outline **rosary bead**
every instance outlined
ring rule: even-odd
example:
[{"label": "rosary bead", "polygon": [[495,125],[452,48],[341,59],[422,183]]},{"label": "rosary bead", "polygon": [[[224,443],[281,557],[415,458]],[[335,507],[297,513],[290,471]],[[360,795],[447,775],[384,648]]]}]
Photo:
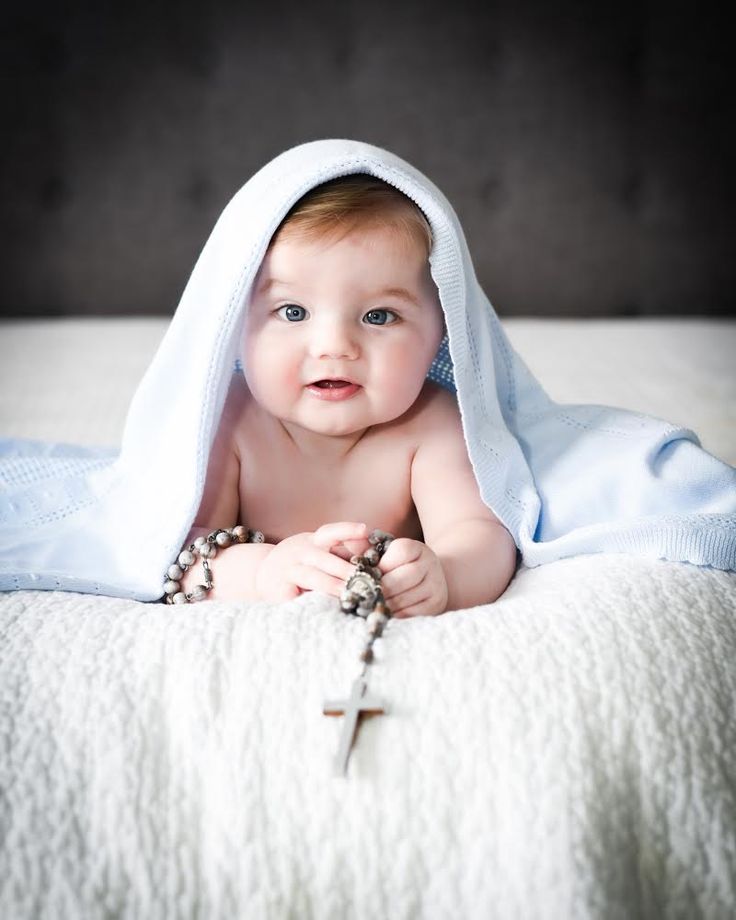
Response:
[{"label": "rosary bead", "polygon": [[198,584],[193,587],[191,592],[192,600],[195,601],[201,601],[206,597],[207,593],[207,589],[205,585]]},{"label": "rosary bead", "polygon": [[372,663],[374,657],[373,648],[369,645],[361,651],[360,660],[363,662],[368,664]]},{"label": "rosary bead", "polygon": [[364,557],[368,562],[372,566],[376,566],[380,559],[380,556],[377,550],[373,546],[365,552]]},{"label": "rosary bead", "polygon": [[368,632],[379,638],[387,621],[386,616],[378,612],[374,609],[367,617],[367,624]]},{"label": "rosary bead", "polygon": [[[189,547],[180,551],[175,562],[168,567],[164,581],[164,592],[169,603],[186,603],[203,600],[213,586],[212,576],[209,566],[209,561],[215,558],[219,549],[223,549],[235,543],[265,543],[265,536],[261,531],[247,529],[242,523],[229,528],[216,528],[207,535],[198,536]],[[181,579],[188,568],[196,563],[199,557],[204,569],[205,584],[196,585],[189,594],[181,590]],[[352,609],[358,603],[358,596],[352,602]]]},{"label": "rosary bead", "polygon": [[368,539],[370,544],[375,546],[380,543],[384,543],[393,539],[392,535],[379,529],[374,529],[369,535]]}]

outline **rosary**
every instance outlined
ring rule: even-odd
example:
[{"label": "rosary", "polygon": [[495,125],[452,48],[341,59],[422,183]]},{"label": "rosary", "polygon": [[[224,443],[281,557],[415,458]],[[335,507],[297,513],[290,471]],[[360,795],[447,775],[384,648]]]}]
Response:
[{"label": "rosary", "polygon": [[[342,731],[334,766],[335,775],[347,774],[348,761],[357,736],[361,718],[365,716],[384,714],[388,711],[380,702],[369,695],[366,674],[368,668],[373,661],[373,644],[382,634],[391,614],[386,604],[380,584],[381,573],[377,565],[394,538],[391,534],[373,529],[368,538],[370,546],[363,555],[351,557],[350,562],[356,570],[347,580],[340,599],[342,612],[366,619],[367,637],[360,655],[361,669],[346,700],[326,702],[323,707],[323,715],[344,717]],[[241,525],[230,528],[220,528],[205,536],[198,537],[190,546],[180,552],[175,563],[169,566],[163,585],[166,602],[170,604],[183,604],[203,600],[214,585],[209,563],[219,551],[235,543],[264,543],[264,535],[259,531],[252,531]],[[188,568],[195,563],[198,555],[201,559],[204,573],[204,584],[195,585],[189,593],[182,591],[181,581]]]},{"label": "rosary", "polygon": [[380,584],[381,574],[376,566],[393,539],[392,535],[376,529],[369,536],[370,547],[363,556],[354,556],[349,560],[357,569],[347,581],[341,596],[341,608],[345,613],[364,617],[367,627],[367,638],[360,656],[361,666],[360,673],[353,683],[348,700],[324,703],[323,714],[333,716],[344,715],[341,737],[335,761],[335,774],[346,775],[350,754],[356,739],[361,716],[384,714],[388,712],[380,702],[367,694],[366,672],[373,660],[373,644],[381,635],[391,615],[384,598]]}]

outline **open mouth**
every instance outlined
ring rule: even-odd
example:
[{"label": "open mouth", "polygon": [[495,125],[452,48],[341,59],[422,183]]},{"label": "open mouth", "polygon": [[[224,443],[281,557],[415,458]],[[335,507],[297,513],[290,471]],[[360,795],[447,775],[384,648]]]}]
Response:
[{"label": "open mouth", "polygon": [[332,402],[348,400],[357,394],[361,390],[360,386],[348,380],[342,379],[323,379],[313,382],[307,386],[307,391],[319,400]]},{"label": "open mouth", "polygon": [[319,380],[310,385],[326,389],[340,388],[352,385],[348,380]]}]

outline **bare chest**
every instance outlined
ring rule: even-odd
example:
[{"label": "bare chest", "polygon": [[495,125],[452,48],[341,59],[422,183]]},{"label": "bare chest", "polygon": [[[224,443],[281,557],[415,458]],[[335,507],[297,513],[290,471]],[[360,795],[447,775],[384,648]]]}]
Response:
[{"label": "bare chest", "polygon": [[379,528],[399,536],[422,539],[421,526],[411,497],[410,476],[413,449],[409,442],[385,440],[355,447],[349,458],[339,463],[295,463],[292,457],[267,444],[252,442],[241,454],[240,504],[242,521],[264,533],[268,542],[277,542],[296,533],[314,530],[325,523],[343,521],[365,522],[371,528]]}]

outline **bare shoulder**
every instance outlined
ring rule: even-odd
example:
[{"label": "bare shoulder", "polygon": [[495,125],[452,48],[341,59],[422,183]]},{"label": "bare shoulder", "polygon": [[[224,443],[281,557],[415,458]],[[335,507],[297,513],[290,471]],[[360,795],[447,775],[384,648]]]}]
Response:
[{"label": "bare shoulder", "polygon": [[243,460],[249,433],[255,424],[252,397],[242,374],[234,374],[224,404],[213,449],[227,453],[231,452],[236,454],[241,462]]},{"label": "bare shoulder", "polygon": [[411,421],[420,443],[433,435],[446,435],[456,432],[462,435],[462,425],[459,407],[455,396],[440,385],[428,380],[425,384],[415,404]]},{"label": "bare shoulder", "polygon": [[234,374],[230,384],[223,408],[221,419],[221,427],[232,430],[236,429],[243,419],[250,399],[250,394],[244,379],[241,374]]},{"label": "bare shoulder", "polygon": [[234,375],[223,408],[210,452],[204,489],[196,519],[196,525],[209,527],[226,526],[230,523],[237,523],[239,508],[239,480],[241,460],[239,446],[239,435],[243,411],[243,394],[237,379],[238,375]]}]

